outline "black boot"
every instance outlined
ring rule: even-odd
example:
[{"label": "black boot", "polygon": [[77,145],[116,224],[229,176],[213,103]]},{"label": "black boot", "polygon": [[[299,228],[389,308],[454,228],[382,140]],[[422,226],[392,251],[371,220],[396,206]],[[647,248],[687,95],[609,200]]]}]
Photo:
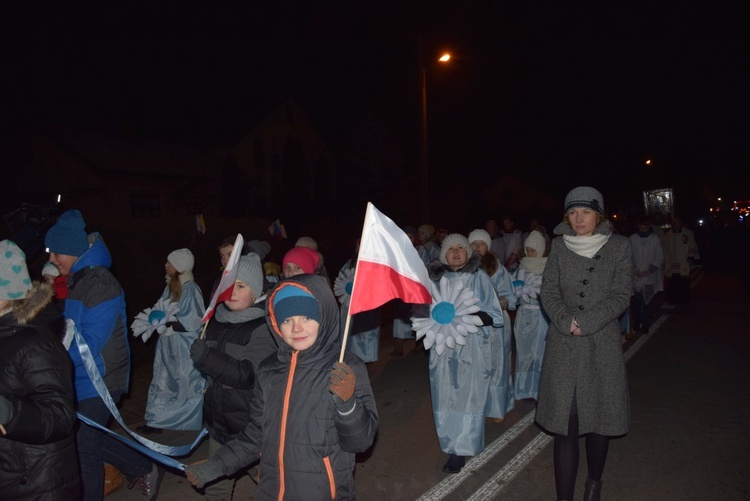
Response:
[{"label": "black boot", "polygon": [[452,474],[459,473],[465,464],[465,457],[451,454],[448,460],[445,464],[442,469],[443,472]]},{"label": "black boot", "polygon": [[602,483],[601,481],[595,481],[588,478],[585,485],[584,501],[600,501],[601,497],[600,498]]}]

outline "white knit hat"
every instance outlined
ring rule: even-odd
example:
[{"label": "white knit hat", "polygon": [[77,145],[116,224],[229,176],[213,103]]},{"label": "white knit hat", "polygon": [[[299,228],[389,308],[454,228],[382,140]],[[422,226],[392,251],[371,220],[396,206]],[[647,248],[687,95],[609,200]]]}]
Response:
[{"label": "white knit hat", "polygon": [[537,252],[538,257],[542,257],[544,255],[546,248],[546,242],[542,234],[535,230],[530,232],[524,243],[524,247],[529,247],[535,249]]},{"label": "white knit hat", "polygon": [[56,266],[51,263],[52,262],[47,262],[42,269],[42,273],[41,271],[42,276],[52,276],[56,277],[59,276],[59,271]]},{"label": "white knit hat", "polygon": [[307,236],[303,236],[298,239],[294,247],[306,247],[316,251],[318,250],[318,246],[316,242],[313,238]]},{"label": "white knit hat", "polygon": [[178,273],[185,273],[193,270],[194,264],[194,257],[191,251],[187,248],[183,248],[172,251],[169,255],[167,259],[172,265]]},{"label": "white knit hat", "polygon": [[2,240],[0,243],[0,299],[7,300],[16,300],[25,298],[28,291],[31,287],[31,282],[25,260],[25,255],[21,249],[13,242],[9,240]]},{"label": "white knit hat", "polygon": [[445,237],[442,243],[440,253],[439,259],[442,264],[447,264],[446,255],[447,252],[452,246],[457,245],[463,246],[467,251],[468,256],[472,256],[473,249],[471,248],[469,240],[464,236],[457,233],[453,233]]},{"label": "white knit hat", "polygon": [[475,229],[469,234],[468,239],[470,243],[477,241],[481,241],[486,243],[488,250],[491,246],[491,238],[488,232],[482,229]]}]

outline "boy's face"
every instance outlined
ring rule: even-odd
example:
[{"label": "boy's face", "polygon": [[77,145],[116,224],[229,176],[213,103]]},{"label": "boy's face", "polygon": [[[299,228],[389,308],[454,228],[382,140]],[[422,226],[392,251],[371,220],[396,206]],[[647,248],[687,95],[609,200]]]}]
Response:
[{"label": "boy's face", "polygon": [[233,245],[226,245],[219,248],[219,252],[220,260],[222,267],[226,266],[233,249]]},{"label": "boy's face", "polygon": [[255,296],[253,290],[241,280],[236,280],[231,299],[224,302],[227,308],[233,311],[241,311],[246,309],[253,305],[255,300]]},{"label": "boy's face", "polygon": [[286,318],[279,326],[283,340],[296,351],[303,351],[311,347],[317,339],[319,327],[319,323],[314,319],[301,315],[297,315]]},{"label": "boy's face", "polygon": [[49,262],[56,266],[58,270],[60,275],[68,276],[72,267],[78,259],[78,257],[50,252]]}]

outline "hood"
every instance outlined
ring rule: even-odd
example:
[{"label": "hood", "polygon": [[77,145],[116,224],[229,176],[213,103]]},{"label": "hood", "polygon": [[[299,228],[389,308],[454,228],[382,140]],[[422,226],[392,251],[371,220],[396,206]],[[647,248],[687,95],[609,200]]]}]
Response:
[{"label": "hood", "polygon": [[[306,362],[327,357],[332,353],[338,354],[340,349],[339,336],[339,311],[338,306],[330,287],[324,277],[313,274],[302,274],[283,280],[269,293],[266,303],[266,320],[271,331],[281,339],[281,334],[275,316],[273,305],[276,294],[285,287],[299,287],[314,296],[317,300],[321,315],[318,337],[311,347],[299,354],[299,360]],[[287,343],[280,339],[278,354],[280,358],[288,357],[293,350]]]},{"label": "hood", "polygon": [[85,253],[81,255],[71,268],[71,274],[72,274],[86,267],[99,266],[109,268],[112,262],[110,253],[103,240],[96,234],[92,234],[88,237],[94,239],[93,243]]},{"label": "hood", "polygon": [[442,264],[440,261],[433,261],[428,266],[428,270],[430,279],[436,282],[440,280],[445,273],[449,272],[464,273],[468,273],[470,274],[475,272],[482,266],[481,257],[476,251],[469,258],[466,265],[462,268],[458,270],[453,270],[450,266]]}]

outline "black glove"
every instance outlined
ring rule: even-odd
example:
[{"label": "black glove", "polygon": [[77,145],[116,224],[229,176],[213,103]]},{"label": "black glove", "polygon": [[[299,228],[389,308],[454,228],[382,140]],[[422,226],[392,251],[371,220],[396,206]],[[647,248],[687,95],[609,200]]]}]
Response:
[{"label": "black glove", "polygon": [[329,390],[332,395],[334,403],[338,411],[342,413],[347,413],[351,411],[355,405],[355,401],[352,397],[356,386],[356,378],[350,366],[344,363],[336,362],[331,373],[329,384]]},{"label": "black glove", "polygon": [[196,338],[191,346],[190,351],[190,356],[193,361],[195,365],[201,364],[208,354],[210,349],[204,339]]},{"label": "black glove", "polygon": [[6,424],[13,419],[15,414],[15,410],[13,404],[4,396],[0,394],[0,424]]},{"label": "black glove", "polygon": [[185,467],[186,476],[189,482],[198,488],[202,488],[207,483],[223,475],[218,461],[204,460]]},{"label": "black glove", "polygon": [[166,327],[171,327],[174,332],[187,332],[187,329],[182,325],[180,321],[175,321],[166,323]]},{"label": "black glove", "polygon": [[478,312],[474,314],[479,317],[482,322],[482,326],[489,326],[493,325],[493,321],[491,317],[488,313],[483,311]]}]

